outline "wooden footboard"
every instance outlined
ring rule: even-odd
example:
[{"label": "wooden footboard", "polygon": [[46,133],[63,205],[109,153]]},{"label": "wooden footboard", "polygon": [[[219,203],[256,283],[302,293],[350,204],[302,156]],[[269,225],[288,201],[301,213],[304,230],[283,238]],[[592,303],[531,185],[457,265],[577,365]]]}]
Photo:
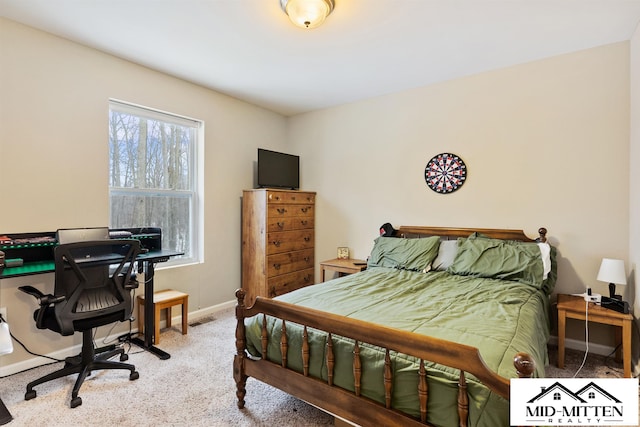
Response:
[{"label": "wooden footboard", "polygon": [[[328,412],[361,425],[381,425],[390,426],[427,425],[429,393],[426,377],[425,360],[454,368],[459,371],[457,407],[460,426],[467,426],[469,409],[469,398],[466,388],[466,373],[472,374],[487,387],[505,399],[509,400],[509,379],[499,376],[486,366],[476,348],[443,340],[425,336],[265,298],[258,297],[252,307],[245,307],[245,292],[239,289],[236,293],[237,301],[236,354],[234,358],[234,377],[237,387],[238,408],[245,406],[246,380],[251,377],[267,383]],[[420,360],[418,386],[416,391],[420,406],[420,418],[416,419],[393,408],[391,404],[393,378],[389,352],[394,351],[412,356]],[[259,360],[249,358],[246,350],[245,319],[259,314],[263,316],[263,322],[266,326],[266,316],[271,316],[282,320],[283,337],[280,343],[282,363],[277,364],[265,359],[268,340],[265,325],[262,336],[263,358]],[[384,373],[385,403],[379,403],[360,395],[360,347],[363,343],[379,346],[386,352]],[[332,335],[354,339],[353,358],[354,392],[333,385],[333,369]],[[328,376],[326,381],[309,376],[308,369],[309,357],[309,343],[306,337],[306,328],[314,328],[328,333],[326,365]],[[302,349],[303,373],[287,368],[287,355],[288,347],[286,329],[288,321],[304,327]],[[514,364],[519,377],[530,377],[535,369],[533,359],[523,352],[514,355]]]}]

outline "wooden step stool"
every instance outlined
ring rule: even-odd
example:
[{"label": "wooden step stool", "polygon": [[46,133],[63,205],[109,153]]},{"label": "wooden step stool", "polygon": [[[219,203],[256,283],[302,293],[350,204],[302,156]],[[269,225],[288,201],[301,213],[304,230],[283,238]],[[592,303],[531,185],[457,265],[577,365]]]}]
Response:
[{"label": "wooden step stool", "polygon": [[[162,310],[166,309],[166,328],[171,327],[171,308],[176,305],[182,304],[182,335],[187,334],[188,320],[188,294],[170,289],[154,292],[153,299],[155,309],[154,316],[155,326],[153,344],[159,344],[160,340],[160,315]],[[140,334],[144,333],[144,318],[145,300],[144,295],[137,296],[138,304],[138,330]]]}]

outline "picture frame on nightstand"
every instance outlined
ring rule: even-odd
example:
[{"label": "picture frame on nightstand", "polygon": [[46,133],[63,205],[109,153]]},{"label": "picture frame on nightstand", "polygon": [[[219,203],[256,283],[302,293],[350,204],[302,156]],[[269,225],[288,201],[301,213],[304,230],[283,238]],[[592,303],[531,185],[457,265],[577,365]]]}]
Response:
[{"label": "picture frame on nightstand", "polygon": [[337,258],[340,259],[349,259],[349,248],[347,247],[338,247],[337,250]]}]

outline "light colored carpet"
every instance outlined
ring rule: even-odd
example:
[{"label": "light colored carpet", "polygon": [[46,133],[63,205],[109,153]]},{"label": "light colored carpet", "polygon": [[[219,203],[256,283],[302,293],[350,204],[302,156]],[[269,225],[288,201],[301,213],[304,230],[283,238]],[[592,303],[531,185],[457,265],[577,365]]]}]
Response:
[{"label": "light colored carpet", "polygon": [[235,324],[234,311],[230,309],[219,313],[196,326],[190,326],[187,335],[182,335],[179,327],[163,330],[159,347],[172,355],[169,360],[161,360],[135,346],[131,347],[128,363],[133,363],[140,374],[139,380],[129,381],[129,371],[96,371],[86,380],[79,393],[83,401],[81,406],[71,409],[69,404],[75,376],[57,380],[35,387],[37,398],[27,401],[23,400],[27,383],[61,367],[61,363],[42,367],[0,379],[0,395],[14,419],[8,426],[104,426],[108,425],[133,426],[298,426],[306,425],[320,426],[333,424],[333,418],[319,410],[274,388],[251,379],[247,382],[246,409],[240,410],[236,407],[235,384],[232,377],[232,362],[235,351]]},{"label": "light colored carpet", "polygon": [[[107,425],[134,426],[318,426],[333,425],[333,418],[319,410],[276,389],[252,379],[247,382],[246,409],[240,410],[236,407],[235,384],[232,377],[232,362],[235,351],[234,334],[235,319],[233,310],[229,309],[219,313],[197,325],[189,327],[188,335],[183,336],[177,327],[162,332],[160,347],[171,354],[171,359],[161,360],[135,346],[131,347],[129,362],[135,364],[141,376],[137,381],[128,381],[128,371],[96,371],[88,378],[79,392],[84,404],[71,410],[69,402],[75,376],[57,380],[36,387],[37,398],[29,401],[24,400],[25,387],[28,382],[60,367],[60,363],[35,369],[0,379],[0,395],[15,419],[7,426],[103,426]],[[623,376],[621,366],[612,360],[590,355],[586,365],[580,373],[581,377]],[[547,376],[571,377],[581,362],[583,353],[568,350],[565,370],[555,369],[555,348],[550,348],[551,363],[547,370]]]}]

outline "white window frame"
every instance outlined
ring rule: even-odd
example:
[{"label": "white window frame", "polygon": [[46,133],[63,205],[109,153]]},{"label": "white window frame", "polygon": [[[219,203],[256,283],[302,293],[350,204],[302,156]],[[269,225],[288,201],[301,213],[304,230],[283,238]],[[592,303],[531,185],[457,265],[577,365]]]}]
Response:
[{"label": "white window frame", "polygon": [[[111,208],[112,194],[139,195],[161,197],[167,195],[180,198],[185,197],[191,199],[189,225],[190,243],[190,253],[179,257],[172,257],[168,262],[158,265],[164,267],[184,265],[203,262],[202,236],[203,226],[201,222],[203,205],[202,198],[203,181],[202,176],[202,161],[204,142],[204,121],[163,111],[127,102],[115,99],[109,99],[109,116],[114,111],[133,115],[153,120],[194,128],[195,140],[191,148],[189,163],[191,170],[191,190],[180,190],[128,188],[120,188],[114,189],[111,185],[111,173],[109,173],[109,219],[111,223]],[[147,223],[142,225],[134,225],[131,227],[149,226]],[[164,247],[163,249],[172,250],[176,248]],[[111,151],[109,155],[111,164]]]}]

